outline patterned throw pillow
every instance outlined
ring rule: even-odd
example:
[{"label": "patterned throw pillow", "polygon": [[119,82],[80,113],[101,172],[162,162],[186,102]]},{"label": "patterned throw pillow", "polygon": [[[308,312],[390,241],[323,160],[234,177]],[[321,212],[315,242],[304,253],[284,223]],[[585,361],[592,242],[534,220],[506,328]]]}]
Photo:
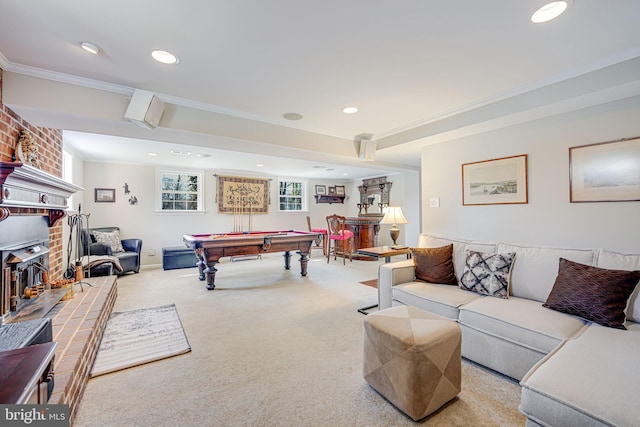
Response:
[{"label": "patterned throw pillow", "polygon": [[110,232],[93,231],[92,233],[98,243],[104,244],[110,247],[113,253],[124,252],[124,248],[123,248],[119,234],[119,230],[114,230]]},{"label": "patterned throw pillow", "polygon": [[467,250],[465,267],[460,286],[463,289],[485,295],[507,299],[509,294],[509,289],[511,269],[516,256],[516,252],[506,253],[485,253]]},{"label": "patterned throw pillow", "polygon": [[612,270],[582,264],[560,258],[558,275],[551,291],[543,306],[558,311],[578,316],[604,326],[620,329],[624,329],[625,315],[624,311],[630,296],[640,280],[640,271]]},{"label": "patterned throw pillow", "polygon": [[454,266],[452,256],[453,244],[447,246],[435,248],[412,248],[411,251],[414,262],[416,279],[431,283],[457,285],[457,280],[454,271]]}]

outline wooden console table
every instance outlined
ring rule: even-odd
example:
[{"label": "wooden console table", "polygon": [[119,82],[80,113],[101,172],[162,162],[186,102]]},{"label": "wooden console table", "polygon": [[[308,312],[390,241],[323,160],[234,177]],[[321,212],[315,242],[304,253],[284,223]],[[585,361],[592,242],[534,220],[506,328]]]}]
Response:
[{"label": "wooden console table", "polygon": [[[377,217],[347,217],[345,223],[346,227],[354,233],[354,255],[358,256],[360,248],[369,248],[377,246],[378,242],[378,234],[380,227],[379,222],[381,218]],[[368,256],[361,256],[360,258],[364,260],[368,259],[372,261],[372,258]]]}]

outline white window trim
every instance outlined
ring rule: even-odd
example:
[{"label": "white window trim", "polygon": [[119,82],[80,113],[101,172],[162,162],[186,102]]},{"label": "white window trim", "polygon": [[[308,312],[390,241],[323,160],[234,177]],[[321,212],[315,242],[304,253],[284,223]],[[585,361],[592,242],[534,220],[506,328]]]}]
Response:
[{"label": "white window trim", "polygon": [[[280,213],[294,213],[309,212],[309,191],[308,189],[309,185],[307,179],[292,177],[278,177],[277,192],[277,211]],[[280,183],[284,181],[289,182],[297,182],[302,183],[302,188],[301,201],[302,203],[301,210],[280,210]]]},{"label": "white window trim", "polygon": [[[204,198],[205,192],[204,171],[183,169],[178,170],[174,169],[156,169],[155,213],[177,215],[183,215],[204,214]],[[198,176],[198,205],[197,210],[162,210],[162,175],[167,173],[195,175]]]}]

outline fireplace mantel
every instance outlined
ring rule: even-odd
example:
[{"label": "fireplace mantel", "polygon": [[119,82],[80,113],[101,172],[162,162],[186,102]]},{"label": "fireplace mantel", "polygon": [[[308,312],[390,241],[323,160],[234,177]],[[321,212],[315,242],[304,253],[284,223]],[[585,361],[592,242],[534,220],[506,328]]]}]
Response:
[{"label": "fireplace mantel", "polygon": [[55,176],[28,165],[17,162],[0,162],[0,211],[0,219],[9,214],[8,208],[31,208],[48,210],[51,224],[64,216],[64,210],[68,207],[67,200],[73,193],[83,190],[83,188],[65,181]]}]

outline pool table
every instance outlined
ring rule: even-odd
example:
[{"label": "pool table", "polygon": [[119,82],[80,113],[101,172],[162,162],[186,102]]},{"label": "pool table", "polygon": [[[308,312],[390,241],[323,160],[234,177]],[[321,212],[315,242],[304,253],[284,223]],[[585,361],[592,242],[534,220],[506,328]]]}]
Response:
[{"label": "pool table", "polygon": [[300,255],[301,275],[307,276],[307,266],[312,243],[322,236],[317,233],[303,231],[290,230],[286,231],[270,231],[240,232],[213,234],[202,234],[184,235],[183,240],[186,246],[194,250],[198,259],[199,275],[200,280],[207,280],[207,290],[215,290],[215,274],[217,270],[215,266],[221,257],[228,257],[248,255],[257,255],[272,252],[284,252],[284,269],[290,269],[290,252],[295,251]]}]

